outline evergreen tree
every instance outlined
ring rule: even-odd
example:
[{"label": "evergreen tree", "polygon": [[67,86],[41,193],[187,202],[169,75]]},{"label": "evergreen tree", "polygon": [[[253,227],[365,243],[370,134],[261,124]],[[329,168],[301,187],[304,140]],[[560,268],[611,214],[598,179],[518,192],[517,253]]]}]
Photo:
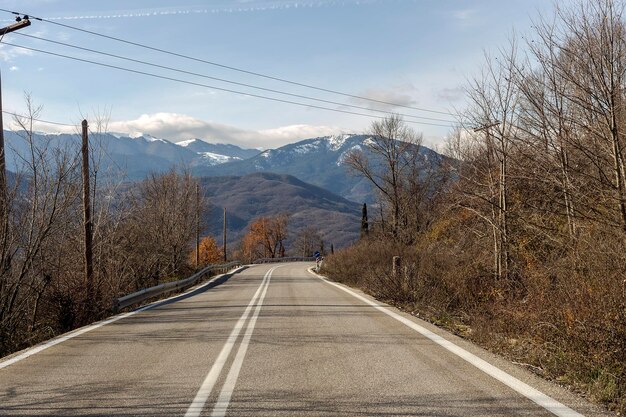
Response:
[{"label": "evergreen tree", "polygon": [[365,202],[363,205],[362,211],[361,230],[361,234],[360,232],[361,238],[362,238],[367,236],[369,232],[368,218],[367,213],[367,206]]}]

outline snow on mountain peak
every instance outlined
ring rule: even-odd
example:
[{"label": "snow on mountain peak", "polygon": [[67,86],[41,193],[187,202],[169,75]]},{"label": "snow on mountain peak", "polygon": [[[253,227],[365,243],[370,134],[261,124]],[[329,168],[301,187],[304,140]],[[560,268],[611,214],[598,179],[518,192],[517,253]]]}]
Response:
[{"label": "snow on mountain peak", "polygon": [[316,142],[302,144],[294,148],[294,152],[298,154],[305,154],[317,149],[319,147],[320,143],[319,141],[314,141]]},{"label": "snow on mountain peak", "polygon": [[336,151],[338,150],[345,144],[346,140],[352,136],[354,136],[350,134],[342,134],[338,135],[333,135],[329,137],[328,138],[328,145],[330,150]]},{"label": "snow on mountain peak", "polygon": [[148,142],[159,142],[168,143],[170,142],[164,139],[158,138],[146,133],[137,132],[133,132],[127,136],[133,139],[143,139]]},{"label": "snow on mountain peak", "polygon": [[242,159],[238,157],[234,157],[218,154],[210,152],[199,152],[199,153],[204,159],[209,160],[214,164],[220,164],[236,160],[240,160]]},{"label": "snow on mountain peak", "polygon": [[177,145],[184,147],[186,147],[200,140],[198,139],[189,139],[191,140],[179,141],[181,142],[176,142]]}]

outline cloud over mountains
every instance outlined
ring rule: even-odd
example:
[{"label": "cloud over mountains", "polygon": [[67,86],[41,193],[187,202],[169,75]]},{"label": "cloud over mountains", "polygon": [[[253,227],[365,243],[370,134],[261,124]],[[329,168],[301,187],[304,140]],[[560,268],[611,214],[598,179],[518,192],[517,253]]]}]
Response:
[{"label": "cloud over mountains", "polygon": [[109,124],[109,130],[130,133],[130,134],[147,133],[153,136],[179,141],[195,138],[201,138],[211,142],[229,143],[248,148],[264,148],[280,146],[304,138],[329,135],[341,133],[341,129],[336,127],[307,125],[301,124],[261,130],[248,130],[223,124],[201,120],[187,115],[174,113],[156,113],[154,114],[144,114],[134,120],[118,121]]},{"label": "cloud over mountains", "polygon": [[[175,113],[160,112],[151,114],[144,114],[133,120],[112,121],[106,124],[106,130],[110,132],[118,132],[135,136],[146,134],[159,138],[165,138],[171,141],[176,142],[197,138],[213,143],[229,143],[245,148],[270,148],[279,147],[305,138],[327,136],[344,133],[350,133],[339,127],[329,126],[319,126],[303,124],[298,124],[260,130],[246,129],[224,124],[202,120],[188,115]],[[79,126],[52,124],[40,121],[34,121],[33,126],[36,131],[52,133],[68,133],[73,134],[79,132]],[[6,123],[9,129],[19,130],[19,126],[10,119]],[[90,125],[95,125],[96,121],[90,121]]]}]

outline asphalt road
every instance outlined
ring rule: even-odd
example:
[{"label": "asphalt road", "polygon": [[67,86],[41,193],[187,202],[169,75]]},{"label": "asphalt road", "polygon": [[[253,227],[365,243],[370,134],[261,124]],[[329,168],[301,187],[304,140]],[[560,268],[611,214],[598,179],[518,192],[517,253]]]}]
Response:
[{"label": "asphalt road", "polygon": [[32,350],[0,360],[0,416],[75,416],[79,415],[130,416],[468,416],[595,416],[608,415],[575,395],[434,326],[375,301],[356,290],[324,281],[306,270],[312,264],[296,263],[253,266],[233,276],[222,285],[118,319],[32,354]]}]

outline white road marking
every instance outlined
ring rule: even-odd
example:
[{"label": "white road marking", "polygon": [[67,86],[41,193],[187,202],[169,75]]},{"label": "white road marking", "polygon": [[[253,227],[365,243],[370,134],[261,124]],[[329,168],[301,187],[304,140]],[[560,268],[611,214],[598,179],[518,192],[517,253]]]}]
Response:
[{"label": "white road marking", "polygon": [[212,413],[212,417],[223,417],[225,416],[244,360],[255,326],[259,314],[270,283],[272,272],[279,267],[276,267],[269,271],[269,275],[262,294],[257,305],[254,313],[248,324],[247,328],[237,353],[215,406]]},{"label": "white road marking", "polygon": [[458,356],[487,374],[496,379],[555,415],[561,417],[584,417],[584,416],[568,407],[491,364],[442,337],[412,321],[356,293],[344,286],[328,280],[309,269],[308,271],[312,274],[328,284],[334,286],[402,323],[436,343],[452,353]]},{"label": "white road marking", "polygon": [[[31,348],[7,360],[0,363],[0,369],[2,369],[51,347],[101,327],[131,316],[143,311],[149,310],[160,306],[167,302],[177,299],[186,295],[190,292],[199,290],[215,281],[224,275],[218,275],[201,286],[193,288],[182,294],[173,296],[166,299],[148,305],[136,310],[113,317],[89,326],[78,329],[67,334]],[[228,274],[233,274],[239,272],[240,268],[238,268]]]},{"label": "white road marking", "polygon": [[267,289],[266,282],[269,282],[269,278],[276,267],[267,271],[260,285],[246,309],[236,324],[202,384],[184,417],[196,417],[200,415],[216,383],[240,333],[252,309],[260,294],[264,296]]}]

